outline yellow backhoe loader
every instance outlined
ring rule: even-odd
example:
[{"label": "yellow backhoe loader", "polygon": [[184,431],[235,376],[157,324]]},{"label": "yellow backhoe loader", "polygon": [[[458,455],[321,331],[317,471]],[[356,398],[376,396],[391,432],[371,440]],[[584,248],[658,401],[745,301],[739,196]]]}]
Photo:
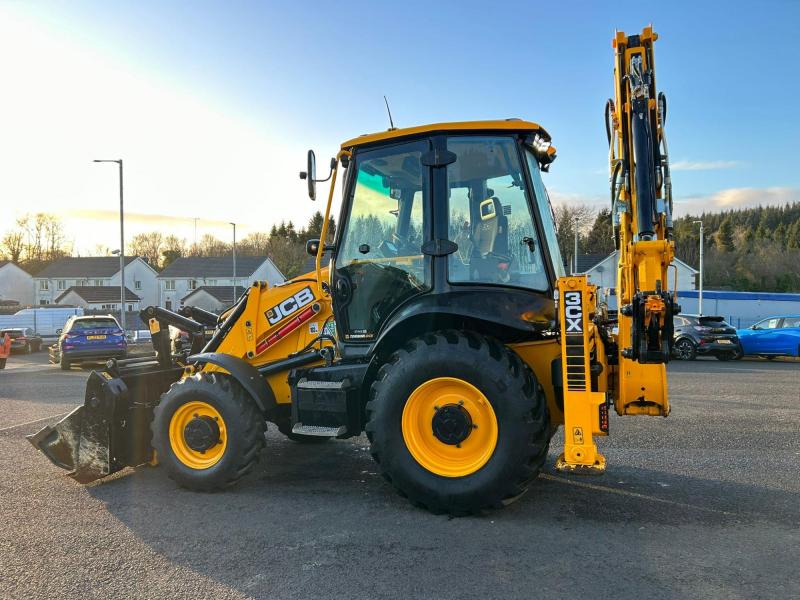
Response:
[{"label": "yellow backhoe loader", "polygon": [[[619,255],[617,286],[618,315],[603,304],[600,291],[582,275],[567,276],[557,242],[552,209],[542,178],[557,155],[549,134],[539,124],[517,119],[434,124],[384,131],[346,141],[330,164],[328,179],[318,179],[313,151],[303,177],[314,200],[318,181],[330,181],[322,235],[306,245],[317,261],[314,271],[275,287],[255,281],[230,309],[219,316],[188,306],[178,313],[151,306],[141,312],[152,333],[153,355],[114,361],[89,376],[84,405],[29,438],[32,443],[79,482],[89,482],[130,466],[156,463],[181,485],[194,490],[216,490],[236,483],[259,459],[268,422],[297,442],[368,435],[373,455],[387,481],[412,502],[433,511],[463,514],[503,505],[521,495],[543,466],[552,436],[564,425],[564,453],[556,460],[558,469],[596,473],[606,469],[594,437],[609,434],[609,408],[621,415],[668,415],[665,365],[670,355],[673,315],[678,310],[667,278],[673,255],[669,172],[663,130],[667,104],[655,88],[652,28],[635,35],[615,34],[615,99],[606,107],[614,229]],[[339,230],[330,240],[327,232],[334,186],[344,178]],[[188,331],[193,342],[187,352],[171,352],[169,325]],[[209,342],[203,334],[207,326],[216,330]]]}]

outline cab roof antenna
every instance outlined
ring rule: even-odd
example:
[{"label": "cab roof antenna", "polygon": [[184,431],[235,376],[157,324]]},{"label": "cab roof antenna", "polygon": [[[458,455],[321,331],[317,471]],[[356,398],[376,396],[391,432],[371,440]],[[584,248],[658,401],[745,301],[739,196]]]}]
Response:
[{"label": "cab roof antenna", "polygon": [[391,112],[389,106],[388,101],[386,95],[384,95],[384,98],[390,122],[390,127],[389,131],[392,131],[397,129],[394,125]]}]

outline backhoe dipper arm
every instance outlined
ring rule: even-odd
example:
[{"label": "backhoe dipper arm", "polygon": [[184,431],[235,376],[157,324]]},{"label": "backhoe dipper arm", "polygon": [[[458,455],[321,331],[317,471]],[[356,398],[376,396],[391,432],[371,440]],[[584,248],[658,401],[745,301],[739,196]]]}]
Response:
[{"label": "backhoe dipper arm", "polygon": [[664,95],[656,93],[652,43],[658,38],[650,26],[639,34],[629,36],[617,31],[612,43],[615,50],[615,100],[609,100],[606,107],[606,128],[609,144],[613,225],[618,256],[616,294],[619,308],[618,330],[597,303],[597,291],[584,274],[560,278],[558,284],[558,311],[560,326],[565,445],[555,467],[564,471],[598,473],[605,470],[605,459],[595,445],[593,436],[608,434],[608,410],[612,400],[618,415],[669,415],[665,363],[669,360],[673,334],[673,317],[680,309],[668,284],[668,271],[673,259],[671,188],[665,138],[663,130],[666,107]]}]

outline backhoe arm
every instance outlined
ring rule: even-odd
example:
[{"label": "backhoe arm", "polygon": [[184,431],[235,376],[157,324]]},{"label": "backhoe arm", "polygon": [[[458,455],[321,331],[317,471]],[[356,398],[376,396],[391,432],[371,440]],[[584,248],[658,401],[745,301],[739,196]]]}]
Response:
[{"label": "backhoe arm", "polygon": [[672,200],[666,142],[663,129],[666,112],[665,96],[656,92],[652,43],[658,38],[649,26],[638,35],[627,36],[617,31],[612,43],[615,50],[615,100],[609,100],[606,109],[606,127],[609,145],[613,226],[618,259],[616,293],[619,310],[616,324],[597,304],[597,289],[583,275],[561,278],[558,284],[558,297],[562,354],[561,361],[564,408],[565,450],[556,465],[560,470],[602,472],[606,461],[596,446],[592,436],[608,434],[608,407],[613,401],[617,414],[667,416],[669,412],[665,365],[670,357],[673,332],[673,315],[680,311],[668,280],[668,274],[674,255],[672,235]]}]

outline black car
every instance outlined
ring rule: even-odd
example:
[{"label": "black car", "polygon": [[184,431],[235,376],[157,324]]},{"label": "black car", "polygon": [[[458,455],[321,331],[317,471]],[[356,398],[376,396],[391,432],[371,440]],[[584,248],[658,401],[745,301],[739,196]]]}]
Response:
[{"label": "black car", "polygon": [[21,351],[25,353],[37,352],[41,349],[42,343],[42,338],[31,328],[9,328],[0,330],[0,340],[4,334],[8,334],[11,339],[11,351]]},{"label": "black car", "polygon": [[697,355],[711,355],[723,361],[742,357],[742,352],[740,342],[735,329],[725,321],[723,317],[717,316],[678,315],[674,319],[674,334],[673,355],[677,358],[683,360],[694,360]]}]

